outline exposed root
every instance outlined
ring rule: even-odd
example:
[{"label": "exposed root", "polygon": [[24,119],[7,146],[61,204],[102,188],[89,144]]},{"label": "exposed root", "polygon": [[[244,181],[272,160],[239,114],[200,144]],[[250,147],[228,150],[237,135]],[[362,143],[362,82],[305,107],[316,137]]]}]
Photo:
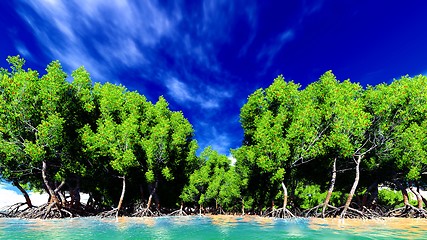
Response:
[{"label": "exposed root", "polygon": [[97,216],[103,218],[116,217],[118,212],[117,208],[111,210],[100,212],[102,213],[97,214]]},{"label": "exposed root", "polygon": [[377,219],[382,217],[383,216],[379,213],[365,207],[362,208],[362,210],[359,210],[355,208],[349,207],[348,207],[346,212],[344,213],[346,214],[342,214],[343,209],[344,211],[345,206],[343,206],[338,208],[339,211],[336,213],[339,214],[340,218],[347,218],[370,219]]},{"label": "exposed root", "polygon": [[385,216],[390,217],[400,217],[419,218],[427,218],[427,211],[423,209],[418,208],[411,205],[405,205],[404,207],[391,210],[385,214]]},{"label": "exposed root", "polygon": [[187,216],[187,214],[183,209],[183,205],[181,205],[180,209],[172,212],[169,214],[167,215],[172,216]]},{"label": "exposed root", "polygon": [[72,213],[66,209],[62,208],[64,209],[60,209],[61,211],[62,212],[69,215],[68,216],[68,217],[73,218],[74,217],[73,213]]},{"label": "exposed root", "polygon": [[[292,211],[286,208],[270,208],[260,215],[266,217],[284,218],[307,217],[315,217],[334,218],[339,216],[343,218],[374,219],[380,219],[386,217],[427,218],[427,211],[408,204],[400,208],[390,210],[385,207],[378,205],[374,205],[372,209],[364,206],[358,206],[353,203],[353,206],[349,207],[343,216],[344,206],[336,207],[329,204],[325,206],[323,203],[310,209],[303,211],[297,208],[292,208]],[[55,203],[47,203],[40,206],[30,208],[26,206],[26,203],[18,203],[8,207],[0,209],[0,218],[22,218],[33,219],[70,218],[84,216],[93,216],[96,214],[92,211],[86,211],[85,205],[81,204],[78,209],[70,206],[65,206]],[[118,213],[134,217],[156,217],[165,215],[172,216],[185,216],[195,214],[197,209],[180,207],[178,210],[167,209],[147,208],[146,204],[141,203],[136,206],[123,209],[118,212],[116,208],[99,213],[96,216],[108,218],[109,217],[117,217]],[[220,207],[214,209],[213,207],[209,212],[213,214],[228,214]]]},{"label": "exposed root", "polygon": [[266,214],[262,215],[266,217],[284,218],[295,218],[295,215],[287,209],[281,208],[277,208],[279,209],[274,209],[268,212],[266,210]]},{"label": "exposed root", "polygon": [[134,213],[130,216],[137,217],[150,217],[163,216],[159,209],[156,208],[153,212],[148,206],[143,206],[147,204],[141,203],[137,203],[134,208]]},{"label": "exposed root", "polygon": [[174,211],[167,215],[172,216],[187,216],[188,214],[186,212],[181,209]]},{"label": "exposed root", "polygon": [[219,215],[224,214],[225,215],[226,214],[222,207],[218,207],[216,210],[216,214],[221,214]]},{"label": "exposed root", "polygon": [[6,217],[13,217],[18,214],[18,213],[22,211],[26,211],[28,208],[28,207],[23,210],[19,209],[23,206],[28,204],[24,203],[17,203],[8,207],[7,206],[5,210],[4,208],[4,213],[1,214],[5,216]]},{"label": "exposed root", "polygon": [[11,206],[4,210],[0,215],[2,217],[24,218],[29,219],[34,219],[41,218],[39,219],[60,218],[70,218],[84,216],[89,216],[92,215],[82,209],[78,209],[70,208],[54,203],[47,203],[37,207],[34,206],[30,208],[28,207],[21,209],[27,203],[19,203]]},{"label": "exposed root", "polygon": [[367,219],[371,219],[376,218],[376,217],[369,213],[363,212],[354,208],[348,207],[346,214],[343,216],[340,217],[342,218],[346,218],[344,217],[351,218],[356,218]]},{"label": "exposed root", "polygon": [[[323,216],[321,211],[324,206],[324,204],[320,204],[317,206],[312,208],[305,211],[303,216],[306,217],[315,217],[332,218],[340,216],[341,217],[342,212],[345,206],[337,207],[328,204]],[[343,218],[350,218],[371,219],[382,218],[384,215],[380,208],[378,208],[379,212],[376,211],[365,207],[363,207],[361,211],[355,208],[349,207],[348,208],[346,212],[342,217]]]},{"label": "exposed root", "polygon": [[25,218],[43,218],[41,219],[54,218],[74,217],[76,216],[69,211],[64,208],[59,207],[58,205],[54,203],[49,203],[51,204],[45,204],[39,207],[28,209],[27,209],[16,214],[14,217]]},{"label": "exposed root", "polygon": [[376,218],[383,218],[384,214],[383,213],[379,208],[375,210],[375,211],[365,207],[364,205],[363,210],[363,212],[367,214],[368,214],[368,217],[369,215],[371,219]]},{"label": "exposed root", "polygon": [[319,212],[318,210],[323,210],[325,204],[323,203],[314,207],[303,212],[303,216],[306,217],[328,217],[335,216],[336,212],[337,212],[338,208],[329,204],[325,205],[328,206],[326,207],[333,210],[331,211],[330,209],[329,211],[325,210],[325,212],[323,215],[321,211]]},{"label": "exposed root", "polygon": [[153,211],[148,208],[143,208],[145,209],[136,212],[132,214],[132,216],[137,217],[152,217],[163,216],[163,214],[157,209],[154,211]]}]

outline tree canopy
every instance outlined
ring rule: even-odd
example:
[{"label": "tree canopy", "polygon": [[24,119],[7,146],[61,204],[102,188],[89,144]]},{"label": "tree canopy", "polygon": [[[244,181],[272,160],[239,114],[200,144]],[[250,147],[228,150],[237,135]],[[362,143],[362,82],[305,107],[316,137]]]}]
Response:
[{"label": "tree canopy", "polygon": [[[244,134],[241,147],[230,151],[237,162],[207,146],[198,157],[193,127],[181,111],[172,111],[166,99],[161,96],[154,104],[138,92],[128,90],[125,86],[108,83],[93,83],[88,72],[81,66],[68,77],[57,60],[50,63],[42,77],[36,70],[24,69],[25,60],[17,56],[7,58],[9,69],[0,68],[0,178],[13,184],[24,194],[28,209],[34,209],[26,190],[44,190],[50,197],[46,204],[25,217],[43,217],[72,216],[84,212],[97,213],[102,212],[140,216],[153,215],[185,205],[186,211],[195,212],[209,211],[218,213],[239,211],[274,216],[312,215],[317,216],[366,217],[381,213],[390,216],[427,216],[423,208],[424,197],[419,191],[425,187],[425,174],[427,162],[427,77],[421,75],[413,77],[405,76],[390,83],[364,87],[349,80],[339,81],[330,70],[305,87],[279,76],[266,88],[257,90],[249,96],[240,113],[240,119]],[[89,194],[89,202],[80,204],[80,192]],[[408,189],[416,196],[416,208],[409,200]],[[401,197],[403,206],[396,202]]]}]

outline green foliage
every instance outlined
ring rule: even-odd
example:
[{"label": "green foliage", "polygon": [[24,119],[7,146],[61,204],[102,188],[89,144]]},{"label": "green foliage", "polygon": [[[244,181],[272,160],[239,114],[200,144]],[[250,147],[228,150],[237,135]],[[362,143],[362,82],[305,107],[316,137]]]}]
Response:
[{"label": "green foliage", "polygon": [[390,166],[396,171],[403,173],[406,180],[419,180],[422,170],[426,164],[426,150],[425,146],[427,135],[425,126],[427,126],[426,119],[427,107],[427,77],[419,75],[413,78],[406,76],[394,81],[390,85],[382,84],[369,88],[366,93],[367,107],[376,117],[375,131],[380,138],[373,140],[386,140],[377,154],[379,165]]},{"label": "green foliage", "polygon": [[60,64],[56,61],[48,65],[46,74],[40,78],[37,72],[30,69],[24,71],[23,66],[25,61],[18,56],[7,58],[10,65],[10,72],[4,69],[0,84],[1,93],[0,102],[0,111],[1,134],[3,146],[1,150],[5,160],[1,162],[1,172],[7,173],[7,180],[14,180],[19,181],[23,184],[32,183],[32,185],[41,187],[41,179],[34,176],[40,172],[42,160],[47,163],[48,173],[51,177],[58,176],[65,177],[64,173],[72,171],[75,166],[69,161],[73,151],[69,147],[68,143],[73,141],[68,128],[66,119],[72,116],[68,108],[72,99],[68,91],[68,82]]},{"label": "green foliage", "polygon": [[89,73],[86,71],[84,67],[80,67],[74,71],[71,75],[73,77],[73,81],[70,86],[74,91],[77,98],[83,106],[84,111],[92,112],[95,108],[94,101],[93,103],[92,85],[92,81],[91,81]]},{"label": "green foliage", "polygon": [[71,179],[85,179],[93,184],[84,184],[84,191],[90,192],[107,200],[112,196],[101,196],[110,193],[117,186],[111,185],[107,181],[113,181],[112,177],[117,174],[122,175],[134,174],[145,175],[147,182],[154,182],[160,177],[174,184],[179,192],[198,160],[195,155],[197,144],[193,139],[193,128],[180,112],[171,112],[166,101],[163,97],[154,105],[146,101],[145,97],[135,92],[129,92],[126,88],[108,83],[92,85],[89,73],[82,67],[72,72],[73,82],[68,82],[59,62],[55,61],[47,66],[45,75],[40,77],[36,71],[23,69],[24,60],[17,56],[8,58],[10,69],[1,69],[0,82],[0,176],[6,180],[19,180],[23,186],[28,184],[42,188],[43,183],[40,172],[42,162],[46,162],[49,180],[61,181]]},{"label": "green foliage", "polygon": [[206,147],[203,151],[200,156],[203,160],[203,164],[200,168],[195,170],[190,176],[189,183],[185,186],[181,195],[181,199],[185,202],[196,202],[201,205],[211,204],[214,202],[226,209],[233,208],[237,200],[240,196],[240,180],[234,169],[230,164],[231,161],[224,155],[220,155],[210,147]]},{"label": "green foliage", "polygon": [[[126,176],[132,191],[127,192],[135,199],[140,198],[135,188],[151,189],[154,185],[163,199],[172,199],[170,205],[177,203],[178,198],[187,203],[208,206],[218,205],[230,210],[243,203],[245,209],[260,210],[282,197],[281,182],[286,183],[289,191],[296,194],[291,199],[293,206],[307,209],[323,203],[328,183],[332,162],[336,158],[338,171],[354,168],[356,157],[362,156],[360,184],[364,190],[372,183],[422,181],[422,174],[427,168],[427,76],[403,77],[388,84],[364,87],[346,80],[340,82],[330,70],[303,89],[300,85],[278,76],[268,88],[255,90],[241,109],[240,119],[244,132],[243,145],[231,152],[237,161],[233,167],[227,157],[207,148],[197,157],[197,147],[192,126],[180,111],[171,111],[165,98],[161,97],[153,104],[142,95],[128,90],[122,85],[92,83],[89,73],[81,66],[71,74],[72,82],[67,82],[67,75],[58,61],[50,62],[43,77],[36,71],[24,68],[25,60],[17,56],[7,58],[9,69],[0,68],[0,177],[7,181],[17,181],[22,185],[40,189],[44,188],[40,170],[43,162],[47,165],[48,182],[63,181],[70,187],[73,181],[82,181],[82,190],[90,193],[100,202],[111,204],[118,187],[116,175]],[[332,194],[331,204],[340,205],[344,196],[341,192],[349,189],[354,174],[341,174],[337,180],[337,191]],[[401,194],[381,188],[379,195],[379,203],[395,207],[402,202]]]},{"label": "green foliage", "polygon": [[[404,206],[403,201],[403,197],[401,191],[397,191],[392,189],[386,188],[380,188],[378,192],[378,204],[384,206],[386,206],[392,209],[395,208],[403,207]],[[410,199],[409,198],[409,203],[416,206],[417,204],[417,200],[412,198],[411,199],[411,195],[409,195]]]},{"label": "green foliage", "polygon": [[400,191],[397,191],[385,188],[381,188],[383,189],[379,189],[378,194],[378,204],[392,207],[393,208],[403,206],[403,197]]},{"label": "green foliage", "polygon": [[[306,210],[318,206],[324,202],[328,191],[322,191],[320,186],[316,184],[299,184],[295,190],[295,203],[297,203],[300,208]],[[332,193],[329,204],[337,206],[341,204],[343,197],[343,193],[336,191]]]},{"label": "green foliage", "polygon": [[[82,133],[83,140],[86,146],[86,151],[96,160],[100,161],[103,165],[108,164],[121,175],[127,175],[130,169],[136,167],[140,167],[139,161],[144,160],[136,158],[138,156],[143,157],[137,152],[140,148],[140,140],[142,136],[139,127],[141,122],[145,117],[145,113],[147,105],[145,97],[133,92],[129,92],[122,86],[113,85],[108,83],[103,85],[97,84],[94,86],[93,93],[95,102],[99,104],[99,117],[96,122],[97,126],[95,132],[88,124],[83,128]],[[107,162],[101,162],[107,160]]]},{"label": "green foliage", "polygon": [[[338,81],[330,70],[302,90],[292,82],[286,82],[280,75],[268,88],[255,91],[241,110],[241,121],[245,136],[243,146],[233,152],[237,160],[237,171],[247,184],[242,189],[255,197],[255,202],[265,205],[278,195],[280,181],[293,182],[293,176],[302,177],[308,181],[323,179],[319,176],[310,177],[299,171],[298,167],[316,159],[318,167],[323,169],[331,166],[331,161],[335,158],[339,159],[338,168],[352,168],[355,156],[361,156],[367,169],[378,173],[376,178],[385,180],[388,176],[382,176],[380,169],[384,172],[402,172],[406,178],[400,180],[419,180],[426,165],[426,117],[427,96],[426,92],[427,78],[421,75],[414,78],[404,77],[388,85],[383,84],[364,90],[359,84],[348,81]],[[317,203],[320,199],[315,199],[310,204],[306,198],[300,203],[305,207]],[[315,189],[304,189],[310,191]]]},{"label": "green foliage", "polygon": [[297,187],[295,191],[295,195],[298,197],[297,201],[299,201],[299,206],[303,209],[309,209],[314,207],[322,203],[326,197],[327,192],[322,192],[319,185],[301,185]]}]

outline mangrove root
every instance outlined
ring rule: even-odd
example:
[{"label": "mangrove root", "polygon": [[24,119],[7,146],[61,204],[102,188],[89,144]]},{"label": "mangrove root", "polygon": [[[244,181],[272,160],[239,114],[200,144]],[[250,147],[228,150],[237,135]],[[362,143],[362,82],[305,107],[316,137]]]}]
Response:
[{"label": "mangrove root", "polygon": [[385,216],[390,217],[402,217],[421,218],[427,218],[427,212],[426,210],[415,207],[409,204],[407,205],[404,206],[404,207],[391,210],[385,214]]}]

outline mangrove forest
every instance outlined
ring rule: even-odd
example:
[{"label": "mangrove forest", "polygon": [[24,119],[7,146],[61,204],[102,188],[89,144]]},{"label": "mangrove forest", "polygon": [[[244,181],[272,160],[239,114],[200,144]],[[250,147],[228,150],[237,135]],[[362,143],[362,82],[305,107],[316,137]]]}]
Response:
[{"label": "mangrove forest", "polygon": [[[209,147],[197,154],[198,147],[193,127],[181,111],[172,111],[166,99],[160,96],[154,103],[138,92],[128,90],[125,86],[109,83],[94,83],[85,69],[80,67],[67,76],[58,61],[51,62],[42,76],[35,70],[24,68],[25,60],[19,56],[7,57],[9,68],[0,68],[0,179],[13,185],[24,196],[25,202],[16,204],[0,212],[0,217],[51,218],[86,216],[148,216],[202,214],[250,214],[275,217],[330,217],[353,218],[406,217],[427,217],[427,212],[423,208],[427,201],[423,191],[427,185],[427,77],[421,75],[413,77],[408,76],[375,86],[365,86],[349,80],[339,81],[331,71],[324,73],[319,79],[304,87],[279,75],[267,88],[254,91],[241,108],[240,122],[244,132],[241,147],[230,150],[235,161]],[[42,206],[33,205],[27,191],[43,191],[50,196]],[[89,194],[88,201],[81,202],[81,193]]]}]

